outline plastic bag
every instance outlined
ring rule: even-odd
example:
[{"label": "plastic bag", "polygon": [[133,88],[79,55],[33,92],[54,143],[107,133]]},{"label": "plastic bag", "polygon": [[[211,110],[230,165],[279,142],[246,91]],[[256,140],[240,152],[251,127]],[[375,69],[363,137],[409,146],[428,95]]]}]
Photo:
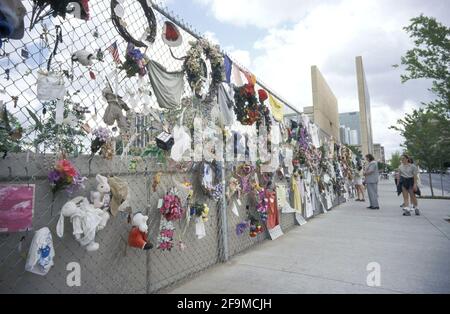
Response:
[{"label": "plastic bag", "polygon": [[64,77],[54,72],[49,72],[39,71],[39,75],[37,81],[37,98],[41,101],[53,101],[57,99],[63,99],[65,95],[66,90],[65,86]]}]

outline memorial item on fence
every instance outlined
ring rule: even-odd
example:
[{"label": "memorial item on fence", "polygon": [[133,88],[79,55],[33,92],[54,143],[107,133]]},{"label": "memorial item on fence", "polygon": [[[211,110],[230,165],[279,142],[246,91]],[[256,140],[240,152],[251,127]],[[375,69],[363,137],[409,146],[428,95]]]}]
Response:
[{"label": "memorial item on fence", "polygon": [[89,0],[32,0],[33,4],[32,11],[32,16],[30,20],[30,30],[36,25],[40,23],[45,19],[50,16],[56,17],[60,16],[65,19],[66,14],[73,14],[77,18],[84,19],[82,20],[88,21],[90,17],[89,10]]},{"label": "memorial item on fence", "polygon": [[149,217],[145,216],[141,213],[137,213],[133,216],[132,223],[132,229],[130,232],[128,239],[128,243],[130,247],[136,248],[147,251],[152,249],[153,245],[148,241],[148,227],[147,222]]},{"label": "memorial item on fence", "polygon": [[93,53],[83,49],[84,50],[79,50],[75,52],[72,56],[72,62],[77,62],[84,66],[88,67],[93,65],[96,58],[96,55]]},{"label": "memorial item on fence", "polygon": [[[200,98],[203,98],[216,92],[218,87],[224,80],[224,59],[219,46],[211,44],[207,39],[199,39],[198,41],[190,42],[191,47],[187,53],[184,62],[184,67],[189,85],[196,96]],[[211,71],[210,75],[211,79],[211,83],[208,90],[205,90],[205,86],[208,77],[207,68],[204,58],[209,62],[211,67]]]},{"label": "memorial item on fence", "polygon": [[149,60],[147,66],[149,77],[153,90],[158,102],[159,107],[163,109],[174,110],[179,109],[181,104],[181,100],[184,90],[184,71],[179,71],[169,72],[164,66],[153,60]]},{"label": "memorial item on fence", "polygon": [[108,178],[108,183],[110,187],[111,191],[110,211],[113,217],[117,216],[120,211],[126,213],[131,214],[131,203],[128,183],[124,180],[118,177]]},{"label": "memorial item on fence", "polygon": [[269,94],[269,101],[273,118],[278,122],[283,122],[284,116],[284,108],[282,104],[275,99],[275,97]]},{"label": "memorial item on fence", "polygon": [[62,74],[55,72],[49,72],[40,70],[38,71],[37,86],[37,99],[43,102],[49,101],[53,101],[59,99],[64,99],[66,92],[64,77]]},{"label": "memorial item on fence", "polygon": [[61,210],[60,217],[57,224],[56,230],[58,237],[62,238],[64,235],[64,222],[65,218],[69,218],[73,226],[73,234],[77,242],[89,252],[97,251],[99,248],[99,244],[95,242],[95,238],[97,231],[103,230],[106,226],[109,219],[109,214],[103,210],[95,208],[92,204],[90,204],[88,199],[83,197],[78,197],[71,200],[64,205]]},{"label": "memorial item on fence", "polygon": [[29,184],[23,185],[0,185],[0,232],[21,232],[26,231],[32,228],[32,222],[35,203],[35,185]]},{"label": "memorial item on fence", "polygon": [[137,48],[133,44],[129,43],[126,50],[126,55],[125,57],[126,61],[119,66],[119,69],[125,71],[128,78],[136,77],[134,76],[138,75],[143,78],[147,73],[146,65],[149,61],[147,57]]},{"label": "memorial item on fence", "polygon": [[24,36],[25,31],[24,22],[24,18],[27,12],[24,6],[21,1],[13,0],[2,0],[0,3],[0,49],[2,45],[3,38],[10,39],[21,40]]},{"label": "memorial item on fence", "polygon": [[207,236],[206,235],[206,230],[205,223],[208,222],[209,218],[209,214],[210,210],[207,204],[195,203],[191,208],[191,216],[195,216],[195,232],[198,239],[202,239]]},{"label": "memorial item on fence", "polygon": [[103,119],[104,123],[109,126],[113,126],[116,122],[122,133],[127,133],[130,126],[128,121],[126,115],[123,114],[123,110],[129,113],[130,109],[127,104],[123,101],[121,97],[113,93],[112,89],[110,85],[103,90],[102,93],[108,104],[104,114]]},{"label": "memorial item on fence", "polygon": [[239,87],[235,87],[235,92],[234,96],[235,100],[234,109],[237,119],[242,125],[250,126],[256,123],[259,130],[261,126],[265,125],[269,133],[270,132],[271,126],[271,121],[270,112],[268,108],[264,105],[264,101],[267,99],[268,95],[263,89],[258,92],[259,102],[256,96],[255,86],[249,83]]},{"label": "memorial item on fence", "polygon": [[50,231],[46,226],[36,232],[31,243],[25,265],[25,270],[32,273],[43,276],[47,275],[54,263],[53,259],[55,255],[52,236]]},{"label": "memorial item on fence", "polygon": [[97,173],[96,178],[97,183],[97,187],[96,191],[91,191],[90,194],[90,200],[95,208],[106,210],[108,210],[110,205],[111,198],[110,197],[111,188],[109,184],[108,183],[108,179],[105,177]]},{"label": "memorial item on fence", "polygon": [[163,26],[163,30],[161,36],[164,43],[168,46],[172,48],[178,47],[181,46],[182,42],[183,42],[182,35],[179,30],[177,26],[173,23],[169,21],[165,21]]},{"label": "memorial item on fence", "polygon": [[181,201],[179,197],[171,192],[166,195],[165,195],[163,199],[163,203],[159,210],[160,210],[160,212],[167,221],[174,221],[179,220],[182,218],[184,211],[181,205]]},{"label": "memorial item on fence", "polygon": [[72,194],[79,190],[85,188],[84,182],[87,181],[87,177],[82,177],[80,173],[70,161],[65,159],[62,159],[57,162],[53,170],[49,172],[48,176],[48,180],[50,183],[53,194],[57,193],[58,191],[65,190],[67,193]]},{"label": "memorial item on fence", "polygon": [[[130,43],[137,47],[148,47],[144,42],[133,37],[126,28],[127,24],[124,20],[125,14],[125,9],[123,6],[124,1],[116,0],[111,0],[111,17],[113,24],[120,35],[124,38],[127,43]],[[145,29],[146,41],[150,43],[154,43],[156,38],[157,29],[157,25],[156,18],[153,11],[151,7],[146,0],[137,0],[140,4],[144,12],[145,17],[147,21],[148,25]]]},{"label": "memorial item on fence", "polygon": [[170,151],[174,145],[175,143],[174,137],[170,133],[163,131],[165,132],[160,133],[156,138],[156,141],[157,147],[165,151]]},{"label": "memorial item on fence", "polygon": [[280,224],[279,215],[279,210],[277,205],[276,194],[275,192],[268,190],[265,191],[265,196],[267,200],[268,204],[268,213],[267,211],[268,217],[266,223],[269,230],[273,229],[279,225]]},{"label": "memorial item on fence", "polygon": [[171,251],[174,246],[174,240],[175,228],[172,221],[169,221],[162,216],[161,218],[159,235],[158,236],[158,249],[162,250],[163,251]]},{"label": "memorial item on fence", "polygon": [[105,145],[111,140],[112,136],[110,129],[99,127],[92,132],[94,138],[91,144],[91,151],[92,155],[94,155],[100,151],[103,147]]}]

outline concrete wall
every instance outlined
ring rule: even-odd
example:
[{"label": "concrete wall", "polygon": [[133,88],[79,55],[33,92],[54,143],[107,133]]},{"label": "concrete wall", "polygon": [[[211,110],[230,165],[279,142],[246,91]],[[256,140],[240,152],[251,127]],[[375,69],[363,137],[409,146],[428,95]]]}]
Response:
[{"label": "concrete wall", "polygon": [[373,154],[373,134],[371,114],[371,109],[370,96],[365,74],[362,57],[356,57],[357,84],[358,88],[358,95],[360,110],[361,134],[361,139],[362,151],[363,155],[369,154]]},{"label": "concrete wall", "polygon": [[340,129],[338,107],[338,102],[336,97],[327,83],[325,79],[317,67],[318,66],[312,66],[311,70],[313,98],[314,114],[314,123],[320,127],[327,135],[333,137],[339,141],[340,139]]}]

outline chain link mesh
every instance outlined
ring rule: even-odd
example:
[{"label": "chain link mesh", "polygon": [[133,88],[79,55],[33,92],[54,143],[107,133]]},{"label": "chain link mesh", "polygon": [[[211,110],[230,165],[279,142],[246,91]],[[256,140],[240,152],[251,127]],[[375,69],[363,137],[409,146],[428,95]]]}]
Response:
[{"label": "chain link mesh", "polygon": [[[155,293],[167,288],[268,239],[267,233],[251,239],[247,234],[236,236],[236,227],[246,216],[241,208],[239,218],[222,202],[216,202],[196,192],[196,202],[207,202],[211,210],[204,239],[198,240],[195,235],[195,226],[191,224],[181,240],[188,246],[184,251],[179,248],[166,252],[154,249],[146,252],[130,248],[127,242],[130,226],[127,221],[128,216],[124,213],[109,221],[107,227],[95,235],[100,248],[96,253],[88,253],[72,238],[70,222],[66,219],[66,232],[61,240],[55,233],[60,210],[69,197],[60,191],[54,198],[46,176],[56,162],[60,149],[64,149],[82,174],[88,176],[90,182],[78,196],[96,188],[95,175],[118,176],[129,183],[133,210],[143,212],[149,216],[149,238],[156,242],[161,216],[157,208],[158,202],[170,188],[188,179],[198,178],[198,170],[188,167],[182,169],[172,162],[163,163],[155,158],[138,161],[137,169],[130,170],[130,159],[139,154],[157,134],[157,130],[142,101],[135,101],[134,109],[136,116],[131,127],[139,132],[128,157],[123,160],[117,156],[109,162],[96,155],[89,163],[91,137],[80,131],[81,123],[72,128],[59,127],[43,141],[31,112],[49,129],[54,108],[48,103],[40,102],[37,97],[36,84],[40,70],[46,69],[48,60],[55,44],[57,24],[61,27],[63,39],[51,64],[51,71],[66,71],[67,103],[66,113],[78,114],[77,109],[85,107],[89,112],[81,113],[82,123],[87,123],[93,129],[105,126],[102,120],[107,104],[102,95],[107,76],[127,102],[132,101],[133,95],[139,95],[139,86],[149,87],[148,78],[144,78],[144,86],[138,78],[126,78],[124,71],[118,72],[118,85],[114,80],[114,74],[117,70],[111,54],[106,49],[116,41],[122,60],[128,43],[115,31],[111,19],[110,0],[90,0],[92,20],[85,22],[68,15],[65,20],[60,17],[46,19],[31,30],[27,29],[24,39],[5,42],[1,59],[0,98],[6,105],[9,112],[24,129],[20,147],[14,147],[0,163],[0,184],[34,184],[36,188],[33,222],[33,231],[47,226],[52,232],[56,255],[55,264],[45,278],[25,271],[24,264],[34,231],[15,233],[0,233],[0,293]],[[175,59],[161,39],[162,24],[168,19],[182,28],[183,44],[172,51],[175,57],[185,57],[196,32],[160,4],[154,4],[158,28],[157,40],[144,51],[151,59],[160,63],[170,72],[182,69],[183,61]],[[125,19],[129,33],[140,36],[147,27],[147,21],[139,3],[135,1],[125,1]],[[73,53],[81,49],[96,52],[100,49],[104,56],[104,61],[97,61],[90,69],[70,60]],[[81,265],[82,287],[69,287],[66,283],[67,265],[74,261]],[[295,214],[282,214],[280,219],[283,232],[295,227]],[[152,189],[153,179],[159,172],[164,175],[155,193]],[[23,1],[27,9],[26,25],[30,25],[31,1]],[[151,94],[149,107],[157,107],[156,97]],[[186,81],[184,96],[189,97],[193,94]],[[182,236],[183,224],[176,224],[177,235]],[[231,177],[231,171],[227,167],[225,181]]]}]

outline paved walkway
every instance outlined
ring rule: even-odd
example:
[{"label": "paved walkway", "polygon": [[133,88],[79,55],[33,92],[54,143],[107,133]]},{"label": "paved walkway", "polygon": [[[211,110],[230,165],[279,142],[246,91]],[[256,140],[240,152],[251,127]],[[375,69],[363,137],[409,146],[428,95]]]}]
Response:
[{"label": "paved walkway", "polygon": [[[268,241],[245,254],[235,257],[228,263],[213,268],[193,280],[174,289],[172,293],[182,294],[187,293],[201,294],[206,293],[224,294],[245,293],[389,293],[450,293],[450,223],[444,220],[450,218],[450,201],[422,201],[420,205],[424,215],[417,217],[403,217],[400,207],[401,199],[396,197],[392,183],[385,182],[380,185],[381,211],[372,211],[365,209],[366,205],[352,201],[326,214],[316,218],[306,225],[293,230],[275,242]],[[367,287],[367,265],[372,262],[380,263],[381,269],[381,286],[376,288]]]}]

